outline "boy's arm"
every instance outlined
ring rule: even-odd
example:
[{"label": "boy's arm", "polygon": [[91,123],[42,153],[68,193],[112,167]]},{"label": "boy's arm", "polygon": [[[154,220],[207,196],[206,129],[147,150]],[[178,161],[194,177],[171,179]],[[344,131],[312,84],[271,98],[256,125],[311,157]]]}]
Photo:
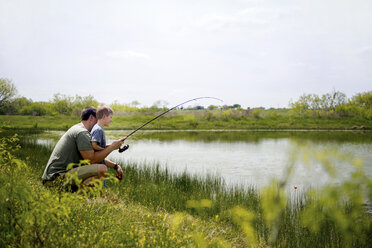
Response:
[{"label": "boy's arm", "polygon": [[92,147],[95,151],[100,151],[105,149],[101,147],[97,144],[99,143],[95,141],[91,141]]}]

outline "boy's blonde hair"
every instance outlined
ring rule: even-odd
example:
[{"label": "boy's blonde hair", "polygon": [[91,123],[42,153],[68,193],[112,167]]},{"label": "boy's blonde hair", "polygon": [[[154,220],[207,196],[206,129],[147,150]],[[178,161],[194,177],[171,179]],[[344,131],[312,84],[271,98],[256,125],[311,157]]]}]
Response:
[{"label": "boy's blonde hair", "polygon": [[98,106],[96,114],[97,119],[102,119],[103,115],[110,116],[108,115],[113,114],[113,110],[109,107],[105,105],[102,104]]}]

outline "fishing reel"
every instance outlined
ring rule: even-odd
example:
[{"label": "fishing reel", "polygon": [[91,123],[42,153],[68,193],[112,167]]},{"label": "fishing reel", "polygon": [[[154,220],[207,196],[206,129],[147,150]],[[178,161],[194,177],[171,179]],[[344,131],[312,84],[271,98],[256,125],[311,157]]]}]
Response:
[{"label": "fishing reel", "polygon": [[127,145],[122,146],[124,147],[119,148],[119,153],[121,153],[128,149],[129,147],[128,143]]}]

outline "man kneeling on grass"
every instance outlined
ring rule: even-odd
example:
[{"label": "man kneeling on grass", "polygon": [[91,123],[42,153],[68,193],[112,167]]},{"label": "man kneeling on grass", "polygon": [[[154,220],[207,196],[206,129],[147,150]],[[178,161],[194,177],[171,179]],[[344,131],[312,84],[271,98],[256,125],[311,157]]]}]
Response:
[{"label": "man kneeling on grass", "polygon": [[[88,107],[83,110],[81,117],[81,122],[71,127],[60,139],[57,143],[50,157],[42,176],[43,184],[45,185],[59,177],[63,176],[69,171],[67,167],[70,163],[79,164],[81,160],[89,160],[91,164],[73,168],[71,171],[76,172],[79,179],[81,179],[83,184],[87,184],[94,179],[104,177],[107,171],[107,167],[111,168],[115,168],[118,180],[122,180],[123,176],[123,172],[120,166],[105,158],[113,151],[120,148],[126,138],[126,137],[115,141],[109,146],[99,151],[93,150],[91,143],[91,136],[90,132],[95,124],[97,123],[96,112],[96,108],[92,107]],[[104,160],[105,164],[99,163]]]}]

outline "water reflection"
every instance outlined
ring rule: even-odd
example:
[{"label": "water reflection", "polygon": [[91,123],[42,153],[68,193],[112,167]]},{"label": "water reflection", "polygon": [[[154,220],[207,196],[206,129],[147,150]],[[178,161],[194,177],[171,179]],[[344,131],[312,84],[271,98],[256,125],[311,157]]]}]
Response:
[{"label": "water reflection", "polygon": [[[230,142],[235,142],[239,141],[246,142],[252,142],[256,143],[263,139],[271,139],[292,138],[296,140],[310,140],[314,142],[329,142],[327,141],[338,142],[365,143],[372,143],[372,131],[301,131],[297,130],[287,131],[278,131],[262,130],[254,131],[232,130],[217,130],[213,131],[209,130],[200,130],[196,131],[188,130],[176,130],[174,131],[141,131],[130,137],[130,139],[138,140],[139,139],[150,139],[164,141],[180,140],[178,139],[194,142],[194,141],[213,142],[217,141]],[[120,138],[125,136],[131,132],[127,131],[116,130],[114,131],[106,131],[106,134],[115,138]]]}]

